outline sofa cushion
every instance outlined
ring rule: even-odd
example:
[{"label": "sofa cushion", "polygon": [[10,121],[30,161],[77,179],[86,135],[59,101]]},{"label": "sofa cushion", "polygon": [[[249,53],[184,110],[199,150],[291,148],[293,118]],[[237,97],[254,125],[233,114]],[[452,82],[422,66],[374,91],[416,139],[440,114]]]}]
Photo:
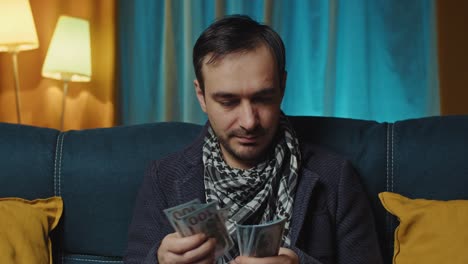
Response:
[{"label": "sofa cushion", "polygon": [[127,244],[127,231],[131,220],[135,198],[146,168],[151,160],[156,159],[178,150],[190,143],[199,133],[201,126],[192,124],[172,122],[105,128],[63,132],[58,136],[57,151],[57,161],[54,176],[58,192],[63,198],[65,203],[62,229],[63,237],[60,250],[65,260],[75,263],[79,257],[68,255],[74,253],[84,254],[79,258],[91,261],[93,256],[122,257]]},{"label": "sofa cushion", "polygon": [[19,197],[32,200],[41,197],[49,197],[54,196],[53,174],[56,142],[58,131],[53,129],[5,123],[0,123],[0,144],[1,148],[0,155],[1,167],[0,176],[0,197]]},{"label": "sofa cushion", "polygon": [[51,240],[49,237],[49,232],[56,227],[62,213],[63,205],[61,197],[54,197],[46,199],[38,199],[31,201],[18,198],[0,198],[0,263],[15,263],[19,264],[38,263],[52,263],[52,255]]},{"label": "sofa cushion", "polygon": [[383,205],[388,211],[399,219],[400,223],[395,231],[394,240],[394,251],[393,264],[412,263],[421,263],[430,264],[447,263],[448,260],[451,264],[468,263],[468,252],[466,252],[466,243],[468,240],[468,228],[466,224],[466,219],[468,219],[468,200],[459,200],[443,201],[420,199],[410,199],[398,194],[390,192],[383,192],[378,195]]},{"label": "sofa cushion", "polygon": [[468,199],[466,188],[468,184],[468,163],[466,159],[468,152],[468,116],[444,116],[406,120],[397,122],[392,126],[389,132],[390,142],[390,161],[389,166],[390,176],[387,190],[407,196],[438,200]]}]

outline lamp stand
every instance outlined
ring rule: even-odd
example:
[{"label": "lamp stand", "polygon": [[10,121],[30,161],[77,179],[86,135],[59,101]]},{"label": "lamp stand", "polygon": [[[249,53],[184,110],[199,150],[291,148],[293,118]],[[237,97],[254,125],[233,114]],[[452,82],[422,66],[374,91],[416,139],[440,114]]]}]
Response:
[{"label": "lamp stand", "polygon": [[21,107],[20,102],[19,87],[20,85],[19,80],[18,67],[18,63],[17,59],[18,51],[14,51],[10,53],[12,54],[13,67],[14,76],[15,84],[15,88],[16,106],[17,120],[20,125],[21,123],[21,115],[20,111]]},{"label": "lamp stand", "polygon": [[63,95],[62,107],[61,122],[61,130],[63,130],[64,126],[64,120],[65,110],[66,100],[68,89],[68,82],[69,81],[65,80],[63,82],[63,90],[64,88]]}]

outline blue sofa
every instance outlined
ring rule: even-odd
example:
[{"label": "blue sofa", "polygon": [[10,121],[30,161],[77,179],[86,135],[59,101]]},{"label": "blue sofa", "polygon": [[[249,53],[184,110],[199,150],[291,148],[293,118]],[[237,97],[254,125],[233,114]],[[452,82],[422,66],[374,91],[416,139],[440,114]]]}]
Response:
[{"label": "blue sofa", "polygon": [[[193,124],[171,122],[63,132],[57,130],[30,126],[0,123],[0,197],[20,197],[28,199],[61,196],[64,201],[64,212],[58,227],[52,233],[55,263],[120,263],[126,247],[127,234],[136,195],[146,166],[150,160],[157,159],[186,145],[198,134],[201,126]],[[393,123],[380,123],[372,121],[323,117],[295,117],[291,118],[303,143],[310,143],[322,145],[350,159],[360,174],[373,206],[381,246],[386,263],[390,263],[393,252],[393,233],[398,221],[383,209],[376,194],[383,191],[393,191],[412,198],[445,199],[468,199],[468,116],[448,116],[406,120]]]}]

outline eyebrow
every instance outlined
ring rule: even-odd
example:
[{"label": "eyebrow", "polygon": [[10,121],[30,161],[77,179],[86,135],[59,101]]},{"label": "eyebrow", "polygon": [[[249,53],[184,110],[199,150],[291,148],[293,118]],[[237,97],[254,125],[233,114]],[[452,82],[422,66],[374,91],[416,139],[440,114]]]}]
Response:
[{"label": "eyebrow", "polygon": [[[259,91],[255,92],[252,96],[254,97],[259,96],[266,96],[275,94],[276,90],[275,88],[271,87],[267,88],[264,88]],[[233,98],[237,97],[237,95],[232,93],[226,92],[217,92],[212,94],[212,97],[216,99],[226,99]]]}]

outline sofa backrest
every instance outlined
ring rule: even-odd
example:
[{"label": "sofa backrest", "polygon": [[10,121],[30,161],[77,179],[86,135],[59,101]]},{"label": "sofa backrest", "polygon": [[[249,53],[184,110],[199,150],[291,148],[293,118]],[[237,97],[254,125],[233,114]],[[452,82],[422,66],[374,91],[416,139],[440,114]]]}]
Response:
[{"label": "sofa backrest", "polygon": [[0,163],[2,168],[0,178],[0,197],[20,197],[28,199],[44,198],[52,196],[61,196],[64,201],[64,211],[59,225],[53,235],[54,257],[57,263],[86,263],[104,261],[108,263],[120,263],[127,243],[127,230],[130,223],[136,195],[146,167],[151,159],[157,159],[186,145],[198,134],[201,126],[192,124],[175,123],[162,123],[62,132],[51,129],[9,124],[0,124]]},{"label": "sofa backrest", "polygon": [[397,219],[385,211],[378,198],[378,193],[385,191],[395,192],[411,198],[435,199],[439,200],[468,199],[468,165],[468,116],[446,116],[442,117],[431,117],[399,121],[394,123],[379,123],[371,121],[341,118],[313,117],[298,117],[291,119],[296,126],[296,131],[305,141],[320,145],[342,155],[351,161],[358,172],[365,186],[372,204],[385,263],[391,263],[393,254],[394,231],[398,224]]},{"label": "sofa backrest", "polygon": [[[28,199],[42,198],[58,195],[64,199],[64,214],[58,227],[54,234],[55,258],[60,263],[88,263],[93,262],[120,263],[126,246],[128,226],[131,220],[135,197],[148,162],[180,149],[191,142],[199,133],[201,125],[171,122],[62,132],[52,129],[10,124],[0,124],[0,197],[22,197]],[[352,162],[359,173],[369,195],[375,214],[381,246],[387,263],[391,262],[393,239],[393,231],[397,224],[396,219],[386,213],[377,198],[378,192],[393,191],[412,198],[443,199],[467,199],[468,165],[465,158],[468,154],[468,116],[423,118],[389,123],[350,119],[322,117],[292,117],[291,119],[302,142],[322,145],[346,157]]]}]

